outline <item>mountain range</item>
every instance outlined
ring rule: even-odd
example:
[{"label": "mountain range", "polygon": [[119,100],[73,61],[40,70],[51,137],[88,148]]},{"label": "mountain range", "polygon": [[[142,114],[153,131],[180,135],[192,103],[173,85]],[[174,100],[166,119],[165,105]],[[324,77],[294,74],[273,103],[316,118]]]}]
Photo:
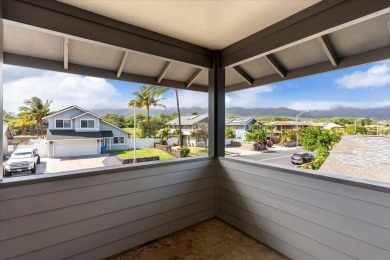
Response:
[{"label": "mountain range", "polygon": [[[301,117],[306,118],[319,118],[344,117],[364,117],[373,118],[381,120],[390,118],[390,106],[384,106],[386,107],[372,108],[363,108],[341,107],[337,107],[327,110],[310,110],[304,113]],[[278,108],[252,108],[234,107],[230,107],[226,109],[226,115],[249,116],[257,117],[264,116],[294,117],[302,111],[282,107]],[[103,115],[109,113],[122,114],[120,115],[128,116],[133,113],[133,109],[94,109],[90,111],[99,115]],[[193,107],[184,107],[180,109],[183,115],[190,114],[193,112],[198,112],[199,114],[203,114],[207,113],[207,108]],[[164,113],[168,114],[177,112],[175,108],[168,108],[165,110],[151,108],[151,114],[154,115]],[[138,108],[136,112],[144,113],[146,111]]]}]

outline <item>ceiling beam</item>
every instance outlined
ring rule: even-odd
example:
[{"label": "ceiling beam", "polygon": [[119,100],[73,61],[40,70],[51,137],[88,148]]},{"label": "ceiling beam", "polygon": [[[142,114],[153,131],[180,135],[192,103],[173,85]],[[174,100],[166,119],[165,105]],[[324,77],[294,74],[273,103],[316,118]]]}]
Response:
[{"label": "ceiling beam", "polygon": [[187,82],[186,85],[188,89],[194,82],[201,73],[204,70],[200,69],[197,69],[195,72],[190,78]]},{"label": "ceiling beam", "polygon": [[2,1],[2,18],[8,20],[52,31],[63,35],[70,38],[80,38],[93,41],[97,44],[106,44],[124,49],[146,54],[172,61],[180,62],[201,68],[212,68],[212,52],[205,48],[147,30],[93,13],[57,1],[35,0],[13,0],[11,1]]},{"label": "ceiling beam", "polygon": [[336,1],[322,1],[300,12],[246,38],[227,47],[222,50],[222,67],[232,67],[296,45],[319,37],[341,29],[354,24],[388,13],[390,10],[390,1],[387,0],[381,1],[334,0]]},{"label": "ceiling beam", "polygon": [[328,58],[331,63],[334,67],[337,67],[338,63],[338,59],[332,47],[328,37],[325,35],[320,37],[319,36],[318,41],[319,41],[321,46]]},{"label": "ceiling beam", "polygon": [[168,71],[172,64],[173,63],[169,61],[167,62],[166,62],[162,70],[158,76],[157,79],[157,83],[160,84],[160,82],[161,82]]},{"label": "ceiling beam", "polygon": [[69,45],[68,38],[64,37],[66,38],[63,38],[63,53],[64,69],[66,70],[68,69],[69,57]]},{"label": "ceiling beam", "polygon": [[[107,79],[117,79],[115,71],[109,70],[104,69],[94,68],[87,66],[75,64],[70,63],[68,71],[64,69],[62,61],[56,61],[20,55],[8,53],[4,53],[4,64],[28,67],[52,71],[62,72],[66,73],[89,76],[102,78]],[[122,72],[121,75],[121,80],[124,81],[144,84],[157,85],[157,81],[155,77],[152,77]],[[178,81],[170,80],[162,80],[159,84],[167,87],[183,89],[187,89],[186,83]],[[204,92],[208,92],[208,86],[193,84],[195,91]]]},{"label": "ceiling beam", "polygon": [[126,51],[124,51],[120,62],[117,70],[117,75],[116,75],[118,79],[120,77],[122,72],[127,60],[128,56],[129,53]]},{"label": "ceiling beam", "polygon": [[250,77],[248,73],[243,70],[240,66],[236,66],[232,68],[244,79],[244,80],[247,84],[251,86],[253,85],[253,81],[252,77]]},{"label": "ceiling beam", "polygon": [[[284,79],[275,74],[259,78],[254,80],[253,87],[259,86],[292,79],[313,75],[330,71],[332,71],[365,64],[379,61],[383,60],[390,59],[390,47],[385,47],[374,50],[338,59],[340,60],[337,67],[332,66],[328,61],[288,71],[288,73]],[[247,89],[248,85],[243,82],[236,84],[226,86],[226,92],[238,91],[239,90]]]},{"label": "ceiling beam", "polygon": [[266,55],[265,58],[271,67],[283,78],[287,77],[286,76],[286,72],[282,66],[280,64],[274,57],[275,56],[270,55]]}]

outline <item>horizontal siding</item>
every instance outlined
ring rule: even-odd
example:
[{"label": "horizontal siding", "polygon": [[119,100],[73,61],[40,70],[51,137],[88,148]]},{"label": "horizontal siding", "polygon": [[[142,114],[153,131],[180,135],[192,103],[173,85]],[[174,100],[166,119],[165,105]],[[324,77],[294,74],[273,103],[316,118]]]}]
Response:
[{"label": "horizontal siding", "polygon": [[211,160],[206,160],[140,169],[73,179],[46,182],[1,189],[0,228],[0,259],[54,259],[65,258],[94,259],[107,257],[188,226],[213,217],[215,213],[215,163]]},{"label": "horizontal siding", "polygon": [[[48,118],[49,125],[49,129],[55,129],[55,120],[58,119],[72,119],[72,118],[81,114],[86,113],[76,108],[72,108],[72,109],[66,111],[52,117]],[[74,122],[75,124],[75,120],[72,120],[72,129],[75,129]]]},{"label": "horizontal siding", "polygon": [[[302,259],[309,256],[320,259],[390,259],[390,220],[390,208],[387,204],[390,199],[390,193],[376,191],[328,181],[315,179],[289,173],[263,166],[255,166],[236,160],[221,159],[217,172],[217,216],[254,237],[294,259]],[[279,239],[290,246],[279,249]],[[299,252],[308,254],[300,257]],[[269,235],[274,239],[268,240]]]}]

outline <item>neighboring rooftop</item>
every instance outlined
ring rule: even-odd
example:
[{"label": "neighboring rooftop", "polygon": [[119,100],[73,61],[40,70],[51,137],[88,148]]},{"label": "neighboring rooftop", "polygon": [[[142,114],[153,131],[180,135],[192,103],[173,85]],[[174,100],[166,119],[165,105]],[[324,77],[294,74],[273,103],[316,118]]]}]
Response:
[{"label": "neighboring rooftop", "polygon": [[335,173],[379,181],[390,182],[390,137],[386,136],[344,136],[341,140],[331,152],[329,157],[326,159],[325,163],[321,166],[320,171]]},{"label": "neighboring rooftop", "polygon": [[345,128],[344,126],[334,123],[325,123],[323,127],[323,129],[327,129],[338,128]]},{"label": "neighboring rooftop", "polygon": [[253,120],[256,120],[252,117],[238,117],[234,118],[226,119],[225,124],[226,125],[234,126],[241,125],[245,125],[249,123]]},{"label": "neighboring rooftop", "polygon": [[313,123],[308,121],[300,121],[297,123],[294,121],[276,121],[268,123],[264,124],[267,125],[284,126],[292,126],[290,125],[296,126],[294,125],[303,126],[313,126]]},{"label": "neighboring rooftop", "polygon": [[[197,115],[181,116],[181,125],[193,125],[199,122],[208,118],[208,115],[206,114],[202,115]],[[178,118],[176,118],[166,123],[166,125],[179,125],[179,121]]]}]

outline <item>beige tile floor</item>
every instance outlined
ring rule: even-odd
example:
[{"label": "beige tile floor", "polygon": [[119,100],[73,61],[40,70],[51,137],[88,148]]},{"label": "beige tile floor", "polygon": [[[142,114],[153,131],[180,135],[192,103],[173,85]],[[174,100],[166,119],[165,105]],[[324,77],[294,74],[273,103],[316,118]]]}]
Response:
[{"label": "beige tile floor", "polygon": [[288,258],[248,236],[227,224],[217,219],[212,219],[189,228],[177,232],[167,237],[158,240],[152,243],[138,248],[122,255],[112,258],[112,260],[131,260],[135,259],[148,260],[212,260],[216,259],[237,260],[284,260]]}]

